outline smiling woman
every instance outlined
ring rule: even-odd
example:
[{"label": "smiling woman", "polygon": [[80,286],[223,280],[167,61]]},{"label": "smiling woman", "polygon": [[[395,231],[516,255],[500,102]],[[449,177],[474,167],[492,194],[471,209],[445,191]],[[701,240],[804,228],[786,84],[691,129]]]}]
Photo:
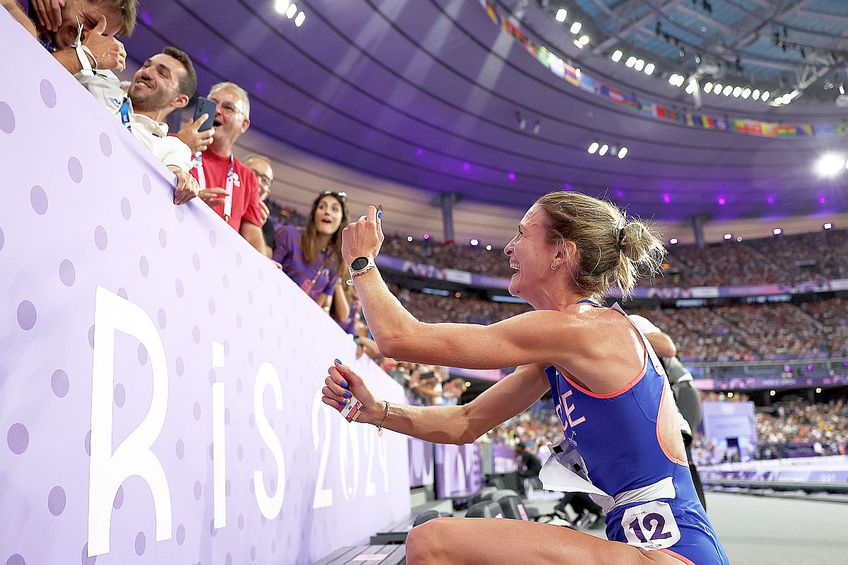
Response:
[{"label": "smiling woman", "polygon": [[361,378],[338,360],[330,369],[322,390],[323,402],[349,419],[376,425],[428,441],[443,443],[471,443],[493,427],[521,413],[550,389],[566,438],[545,466],[550,473],[568,476],[571,486],[584,484],[604,492],[607,540],[546,524],[494,519],[437,518],[410,530],[405,550],[409,563],[676,563],[722,565],[729,561],[696,494],[676,418],[677,412],[664,371],[650,344],[619,307],[605,308],[596,300],[616,284],[626,296],[633,288],[638,270],[655,272],[664,250],[657,237],[641,222],[628,222],[617,206],[582,194],[560,192],[544,195],[527,211],[505,252],[515,272],[508,291],[527,300],[534,310],[491,325],[423,323],[413,317],[390,292],[377,269],[354,267],[365,262],[371,266],[383,243],[382,223],[373,206],[366,216],[344,229],[342,250],[380,352],[388,356],[413,362],[481,369],[519,367],[467,405],[418,408],[376,400]]},{"label": "smiling woman", "polygon": [[[273,259],[280,263],[284,272],[324,309],[329,311],[330,304],[335,293],[343,265],[341,250],[341,229],[348,223],[347,196],[345,192],[324,191],[314,199],[305,229],[289,225],[280,228],[275,235],[276,244]],[[339,296],[336,300],[343,300],[343,296]]]}]

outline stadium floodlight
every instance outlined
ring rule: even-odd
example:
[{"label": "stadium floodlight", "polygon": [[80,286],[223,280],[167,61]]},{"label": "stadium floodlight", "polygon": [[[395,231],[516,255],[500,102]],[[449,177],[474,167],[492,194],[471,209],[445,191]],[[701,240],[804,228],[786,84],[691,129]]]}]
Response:
[{"label": "stadium floodlight", "polygon": [[491,244],[487,244],[485,247],[485,248],[487,251],[491,251],[493,249]]},{"label": "stadium floodlight", "polygon": [[822,389],[819,387],[816,388],[816,393],[819,394],[822,392]]},{"label": "stadium floodlight", "polygon": [[414,239],[413,236],[409,235],[407,237],[407,241],[411,243]]},{"label": "stadium floodlight", "polygon": [[280,15],[285,15],[290,3],[290,0],[276,0],[274,6],[275,11]]},{"label": "stadium floodlight", "polygon": [[582,23],[578,21],[576,21],[571,25],[570,30],[570,32],[575,35],[579,33],[582,28]]},{"label": "stadium floodlight", "polygon": [[567,10],[564,8],[559,8],[555,16],[556,21],[561,23],[565,21],[567,16]]},{"label": "stadium floodlight", "polygon": [[747,87],[743,89],[741,94],[742,94],[743,99],[747,99],[751,94],[751,89]]},{"label": "stadium floodlight", "polygon": [[760,90],[755,88],[752,94],[752,98],[755,100],[758,100],[760,96]]},{"label": "stadium floodlight", "polygon": [[776,391],[774,390],[770,390],[769,395],[770,393],[770,396],[774,397],[776,395]]},{"label": "stadium floodlight", "polygon": [[761,96],[761,100],[764,102],[765,102],[769,99],[770,93],[769,91],[764,91]]},{"label": "stadium floodlight", "polygon": [[722,84],[717,82],[714,86],[713,93],[717,95],[720,95],[722,91],[723,86]]},{"label": "stadium floodlight", "polygon": [[669,243],[672,245],[674,245],[678,244],[678,239],[676,238],[671,238]]},{"label": "stadium floodlight", "polygon": [[623,159],[627,154],[628,152],[628,148],[623,146],[619,149],[617,157],[618,156],[619,159]]},{"label": "stadium floodlight", "polygon": [[599,155],[602,156],[606,155],[609,149],[609,147],[607,144],[603,144],[600,148],[599,151]]},{"label": "stadium floodlight", "polygon": [[780,228],[774,228],[773,230],[773,234],[774,236],[778,236],[782,234],[782,229]]},{"label": "stadium floodlight", "polygon": [[637,58],[634,56],[629,56],[624,65],[631,69],[636,64]]},{"label": "stadium floodlight", "polygon": [[472,246],[476,246],[479,245],[479,240],[475,238],[472,238],[470,241],[470,245]]},{"label": "stadium floodlight", "polygon": [[732,235],[731,233],[725,233],[723,237],[725,241],[726,240],[731,240],[733,236]]},{"label": "stadium floodlight", "polygon": [[285,14],[288,19],[292,19],[298,11],[297,5],[296,4],[292,2],[288,7]]},{"label": "stadium floodlight", "polygon": [[732,93],[733,89],[734,88],[730,85],[725,85],[723,90],[722,93],[724,96],[728,96]]},{"label": "stadium floodlight", "polygon": [[713,87],[713,83],[711,82],[706,82],[703,87],[703,89],[705,93],[709,93],[711,92]]},{"label": "stadium floodlight", "polygon": [[647,63],[644,69],[645,74],[650,75],[652,75],[656,68],[654,63]]},{"label": "stadium floodlight", "polygon": [[615,62],[619,62],[623,56],[623,52],[621,50],[617,49],[616,49],[611,56],[611,59]]},{"label": "stadium floodlight", "polygon": [[305,19],[305,13],[302,11],[297,14],[297,15],[294,22],[297,27],[301,27]]},{"label": "stadium floodlight", "polygon": [[846,161],[843,156],[835,153],[826,153],[819,158],[815,165],[815,172],[819,177],[828,178],[832,178],[843,171],[846,165]]},{"label": "stadium floodlight", "polygon": [[832,223],[828,222],[823,224],[823,228],[824,230],[828,230],[832,229]]},{"label": "stadium floodlight", "polygon": [[634,69],[637,71],[642,71],[644,67],[645,63],[643,59],[637,59],[634,65]]},{"label": "stadium floodlight", "polygon": [[599,147],[599,143],[594,141],[589,145],[589,146],[587,150],[588,153],[593,154],[597,151]]},{"label": "stadium floodlight", "polygon": [[743,91],[742,87],[738,86],[736,86],[732,91],[732,95],[737,98],[740,96]]},{"label": "stadium floodlight", "polygon": [[742,236],[737,236],[736,239],[737,242],[742,242],[743,240]]}]

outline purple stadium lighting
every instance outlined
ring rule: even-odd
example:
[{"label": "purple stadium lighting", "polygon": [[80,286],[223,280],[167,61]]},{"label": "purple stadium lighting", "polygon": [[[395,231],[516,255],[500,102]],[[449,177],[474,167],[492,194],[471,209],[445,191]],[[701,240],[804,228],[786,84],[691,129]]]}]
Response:
[{"label": "purple stadium lighting", "polygon": [[430,234],[428,233],[424,233],[423,235],[423,239],[428,240],[430,239]]},{"label": "purple stadium lighting", "polygon": [[775,198],[772,196],[768,196],[767,199],[767,203],[770,204],[770,205],[775,203]]},{"label": "purple stadium lighting", "polygon": [[663,197],[663,201],[667,204],[671,202],[671,198],[670,193],[664,193],[662,199]]},{"label": "purple stadium lighting", "polygon": [[470,163],[466,162],[464,162],[463,165],[463,170],[468,171],[472,168],[471,167]]},{"label": "purple stadium lighting", "polygon": [[820,195],[818,199],[820,205],[825,205],[827,201],[825,196],[824,195]]},{"label": "purple stadium lighting", "polygon": [[423,156],[424,152],[423,148],[419,148],[416,148],[416,155],[419,156]]},{"label": "purple stadium lighting", "polygon": [[515,172],[511,171],[508,174],[508,176],[509,180],[513,182],[516,180],[516,176]]}]

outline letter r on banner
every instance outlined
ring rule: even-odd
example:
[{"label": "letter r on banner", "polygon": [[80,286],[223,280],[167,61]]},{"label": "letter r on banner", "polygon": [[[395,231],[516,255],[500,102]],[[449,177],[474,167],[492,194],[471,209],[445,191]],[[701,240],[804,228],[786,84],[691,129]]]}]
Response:
[{"label": "letter r on banner", "polygon": [[[98,285],[96,292],[92,395],[90,476],[89,489],[88,542],[89,557],[110,552],[110,529],[114,498],[120,485],[131,476],[137,475],[147,483],[152,493],[155,510],[157,541],[170,539],[172,534],[172,520],[171,499],[166,475],[161,463],[150,449],[163,428],[167,409],[168,385],[167,365],[164,348],[154,324],[141,308]],[[138,339],[147,349],[152,369],[153,392],[150,409],[141,424],[113,451],[112,440],[113,413],[112,408],[115,356],[115,334],[119,331]]]}]

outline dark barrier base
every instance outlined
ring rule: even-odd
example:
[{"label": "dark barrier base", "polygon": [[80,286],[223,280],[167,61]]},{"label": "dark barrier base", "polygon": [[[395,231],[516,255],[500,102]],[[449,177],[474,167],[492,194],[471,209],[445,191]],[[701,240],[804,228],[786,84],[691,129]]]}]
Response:
[{"label": "dark barrier base", "polygon": [[369,546],[351,546],[343,547],[317,562],[316,565],[339,565],[353,563],[358,565],[364,562],[378,562],[382,565],[402,565],[406,563],[405,549],[405,545],[371,545]]}]

